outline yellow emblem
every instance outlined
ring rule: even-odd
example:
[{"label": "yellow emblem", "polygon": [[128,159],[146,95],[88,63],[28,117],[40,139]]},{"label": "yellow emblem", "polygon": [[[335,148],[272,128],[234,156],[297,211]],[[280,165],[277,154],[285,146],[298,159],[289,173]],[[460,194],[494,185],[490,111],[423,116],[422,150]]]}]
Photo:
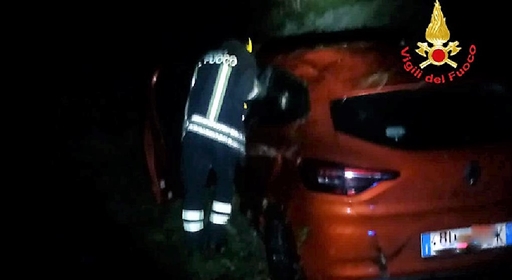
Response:
[{"label": "yellow emblem", "polygon": [[248,38],[248,41],[246,45],[246,48],[249,53],[252,53],[252,42],[250,38]]},{"label": "yellow emblem", "polygon": [[[426,30],[425,36],[426,40],[434,46],[429,47],[428,43],[417,42],[418,48],[415,52],[429,59],[419,65],[421,69],[430,64],[436,65],[438,66],[446,63],[456,69],[457,65],[458,64],[448,58],[459,52],[461,48],[457,47],[459,43],[458,41],[452,42],[448,42],[450,34],[446,24],[446,19],[443,14],[438,0],[436,0],[430,23]],[[447,42],[449,43],[446,47],[442,46]]]}]

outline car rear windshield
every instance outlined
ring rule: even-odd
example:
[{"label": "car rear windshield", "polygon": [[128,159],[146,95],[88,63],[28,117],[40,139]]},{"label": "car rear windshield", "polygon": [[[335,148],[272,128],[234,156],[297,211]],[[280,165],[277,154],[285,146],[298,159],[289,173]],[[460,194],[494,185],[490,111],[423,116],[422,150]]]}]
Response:
[{"label": "car rear windshield", "polygon": [[511,140],[512,132],[512,97],[509,91],[497,84],[471,84],[465,85],[432,87],[411,91],[398,91],[359,96],[336,100],[331,102],[331,116],[335,130],[344,133],[378,144],[403,149],[433,149],[460,148],[470,146]]}]

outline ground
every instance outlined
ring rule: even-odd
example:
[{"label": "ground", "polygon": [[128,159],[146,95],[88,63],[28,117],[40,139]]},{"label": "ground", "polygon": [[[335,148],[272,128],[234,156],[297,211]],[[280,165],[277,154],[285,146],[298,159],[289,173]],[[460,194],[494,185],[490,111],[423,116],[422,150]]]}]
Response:
[{"label": "ground", "polygon": [[245,279],[249,280],[268,279],[265,256],[261,242],[255,231],[250,228],[245,218],[237,212],[237,203],[229,227],[229,245],[225,252],[217,258],[208,260],[198,257],[187,256],[184,251],[181,221],[181,200],[176,200],[167,204],[158,206],[151,195],[142,146],[142,116],[137,95],[128,98],[122,94],[117,95],[95,96],[82,99],[75,97],[72,102],[80,102],[82,110],[73,109],[75,116],[83,121],[74,135],[67,140],[67,146],[73,168],[69,175],[74,177],[78,187],[77,196],[81,200],[72,203],[78,215],[72,223],[77,225],[73,240],[72,253],[80,263],[81,268],[90,271],[102,270],[106,267],[110,267],[110,272],[119,274],[118,268],[128,275],[135,273],[145,273],[161,276],[168,276],[172,279]]}]

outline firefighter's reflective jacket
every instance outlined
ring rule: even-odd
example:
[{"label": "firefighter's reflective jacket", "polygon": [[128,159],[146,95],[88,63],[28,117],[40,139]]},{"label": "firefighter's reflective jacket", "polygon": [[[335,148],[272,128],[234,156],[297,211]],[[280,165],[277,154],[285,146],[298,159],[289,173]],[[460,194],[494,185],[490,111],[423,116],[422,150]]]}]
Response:
[{"label": "firefighter's reflective jacket", "polygon": [[256,98],[261,91],[257,78],[258,69],[254,57],[246,50],[246,46],[236,41],[229,41],[224,43],[221,49],[209,52],[200,60],[196,66],[187,103],[183,128],[183,136],[187,133],[195,133],[228,146],[244,154],[245,150],[245,137],[243,120],[245,112],[245,101]]}]

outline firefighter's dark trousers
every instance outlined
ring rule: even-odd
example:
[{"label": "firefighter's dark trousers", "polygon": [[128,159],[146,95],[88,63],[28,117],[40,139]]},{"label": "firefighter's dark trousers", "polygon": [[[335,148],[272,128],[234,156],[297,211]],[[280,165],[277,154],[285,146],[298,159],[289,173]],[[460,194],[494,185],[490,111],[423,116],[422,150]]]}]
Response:
[{"label": "firefighter's dark trousers", "polygon": [[[197,248],[203,246],[205,241],[212,246],[223,246],[226,241],[226,226],[232,210],[232,202],[234,190],[234,174],[239,155],[232,149],[211,139],[201,136],[188,131],[183,140],[182,149],[182,169],[185,192],[182,216],[185,233],[188,245]],[[206,195],[206,185],[208,176],[211,169],[215,172],[216,182],[214,189],[214,194],[209,215],[207,217],[204,210]]]}]

